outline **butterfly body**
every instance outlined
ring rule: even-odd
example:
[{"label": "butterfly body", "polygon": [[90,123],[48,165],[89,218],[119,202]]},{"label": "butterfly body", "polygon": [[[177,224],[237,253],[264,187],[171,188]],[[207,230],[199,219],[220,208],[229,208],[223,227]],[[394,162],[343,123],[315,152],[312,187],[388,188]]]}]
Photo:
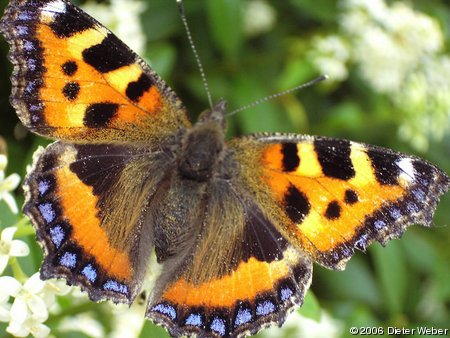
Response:
[{"label": "butterfly body", "polygon": [[226,175],[227,173],[223,172],[226,165],[224,158],[229,159],[229,154],[225,146],[224,130],[223,119],[225,104],[221,103],[211,112],[207,111],[204,115],[200,117],[200,121],[188,132],[181,147],[182,151],[180,155],[178,166],[180,177],[193,180],[200,182],[204,182],[208,181],[212,178],[217,179],[219,174]]},{"label": "butterfly body", "polygon": [[45,254],[40,276],[45,279],[57,277],[82,287],[92,299],[131,303],[141,290],[146,274],[155,270],[148,259],[153,250],[162,269],[149,296],[146,317],[166,327],[172,336],[243,337],[272,324],[281,325],[288,313],[301,304],[311,281],[313,262],[334,269],[342,269],[356,250],[364,251],[373,240],[383,243],[401,236],[410,224],[419,223],[429,227],[440,196],[449,189],[450,180],[446,173],[424,160],[387,149],[346,140],[296,134],[260,134],[225,140],[225,102],[221,101],[192,125],[179,98],[150,67],[107,29],[67,0],[11,0],[0,23],[0,29],[11,46],[10,59],[14,65],[11,101],[24,125],[34,132],[57,141],[35,155],[33,166],[25,181],[26,200],[24,211],[31,219]]}]

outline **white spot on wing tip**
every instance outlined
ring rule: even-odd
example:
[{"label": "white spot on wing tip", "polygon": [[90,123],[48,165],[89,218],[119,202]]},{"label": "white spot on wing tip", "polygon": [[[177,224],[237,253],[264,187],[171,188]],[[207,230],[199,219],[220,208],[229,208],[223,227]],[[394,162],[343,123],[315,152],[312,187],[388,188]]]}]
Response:
[{"label": "white spot on wing tip", "polygon": [[400,182],[402,182],[411,183],[415,178],[415,170],[413,166],[412,160],[409,158],[405,157],[400,159],[396,161],[396,163],[401,170],[399,177]]},{"label": "white spot on wing tip", "polygon": [[67,7],[66,3],[64,1],[60,0],[55,0],[57,1],[52,1],[47,4],[43,7],[42,12],[45,12],[45,14],[51,16],[52,18],[55,14],[59,14],[66,13]]}]

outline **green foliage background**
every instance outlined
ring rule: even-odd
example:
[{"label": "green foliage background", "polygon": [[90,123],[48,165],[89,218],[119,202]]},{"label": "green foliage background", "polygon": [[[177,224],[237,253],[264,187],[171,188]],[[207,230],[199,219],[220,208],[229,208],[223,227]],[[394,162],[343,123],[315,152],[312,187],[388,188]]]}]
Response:
[{"label": "green foliage background", "polygon": [[[316,265],[311,288],[321,308],[343,321],[342,337],[350,336],[348,329],[353,326],[411,327],[422,326],[448,328],[450,321],[450,229],[450,195],[442,198],[431,229],[414,226],[400,240],[391,241],[385,249],[378,244],[372,245],[367,254],[356,253],[344,272],[329,271]],[[185,0],[186,13],[209,83],[214,100],[225,97],[231,110],[260,98],[303,83],[319,75],[307,57],[314,35],[335,32],[339,18],[336,0],[296,0],[268,1],[276,11],[277,21],[271,30],[252,38],[243,34],[241,13],[244,0]],[[397,135],[399,119],[388,98],[372,91],[359,77],[355,69],[350,69],[350,79],[339,85],[320,84],[267,102],[233,116],[229,120],[229,136],[258,132],[287,132],[323,135],[373,144],[420,156],[436,164],[449,174],[450,171],[450,138],[448,134],[441,142],[432,144],[426,153],[418,153],[407,144],[400,141]],[[146,0],[146,8],[142,21],[147,40],[146,57],[154,68],[178,94],[190,111],[193,117],[209,106],[196,63],[181,23],[175,1],[159,0]],[[0,39],[0,152],[8,152],[8,172],[16,172],[23,176],[37,145],[49,142],[29,133],[22,127],[8,101],[11,66],[6,58],[7,48],[5,41]],[[446,0],[416,1],[409,1],[417,8],[439,20],[448,40],[450,35],[450,6]],[[41,252],[30,232],[23,237],[33,250],[29,258],[19,260],[29,276],[40,268]],[[0,227],[13,226],[23,215],[12,215],[3,202],[0,202]],[[147,322],[141,337],[163,337],[166,333]],[[96,311],[98,319],[108,327],[108,318],[102,317],[99,306],[92,303],[80,309]],[[303,311],[310,316],[319,317],[313,299]],[[17,189],[15,195],[19,204],[23,202],[23,190]],[[73,314],[70,305],[61,300],[67,316]],[[6,0],[0,0],[0,12],[6,6]],[[56,324],[59,318],[50,318],[49,326]],[[296,337],[294,332],[286,332],[284,337]],[[0,324],[0,337],[4,336],[4,325]],[[71,337],[81,337],[77,332]]]}]

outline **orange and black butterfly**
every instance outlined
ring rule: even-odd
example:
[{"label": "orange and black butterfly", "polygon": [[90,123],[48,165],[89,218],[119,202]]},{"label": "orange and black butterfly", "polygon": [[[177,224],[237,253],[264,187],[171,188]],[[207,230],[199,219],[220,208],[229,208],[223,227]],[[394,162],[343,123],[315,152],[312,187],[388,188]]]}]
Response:
[{"label": "orange and black butterfly", "polygon": [[31,219],[45,252],[41,273],[43,279],[58,277],[80,286],[96,301],[107,299],[117,302],[131,303],[139,293],[149,265],[149,257],[153,250],[162,269],[150,294],[146,317],[166,327],[172,336],[237,337],[252,334],[271,324],[281,324],[292,309],[301,305],[311,281],[313,262],[332,269],[343,269],[356,249],[364,251],[373,240],[384,243],[401,235],[410,224],[418,223],[429,226],[440,195],[449,190],[450,180],[445,173],[424,160],[378,147],[338,139],[289,134],[258,134],[224,141],[226,102],[220,102],[192,124],[180,99],[148,65],[107,29],[67,0],[10,0],[0,27],[11,47],[10,59],[14,65],[12,103],[24,125],[37,134],[56,140],[37,156],[25,182],[26,200],[24,211]]}]

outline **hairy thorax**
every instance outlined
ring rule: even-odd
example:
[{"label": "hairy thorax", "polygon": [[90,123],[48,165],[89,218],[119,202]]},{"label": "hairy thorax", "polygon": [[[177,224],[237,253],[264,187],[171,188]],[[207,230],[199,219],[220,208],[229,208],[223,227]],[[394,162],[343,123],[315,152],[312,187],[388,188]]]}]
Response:
[{"label": "hairy thorax", "polygon": [[178,164],[178,170],[181,178],[202,182],[210,180],[214,175],[220,171],[220,167],[223,161],[226,151],[224,141],[223,128],[214,121],[209,121],[204,123],[198,124],[190,131],[184,137]]}]

